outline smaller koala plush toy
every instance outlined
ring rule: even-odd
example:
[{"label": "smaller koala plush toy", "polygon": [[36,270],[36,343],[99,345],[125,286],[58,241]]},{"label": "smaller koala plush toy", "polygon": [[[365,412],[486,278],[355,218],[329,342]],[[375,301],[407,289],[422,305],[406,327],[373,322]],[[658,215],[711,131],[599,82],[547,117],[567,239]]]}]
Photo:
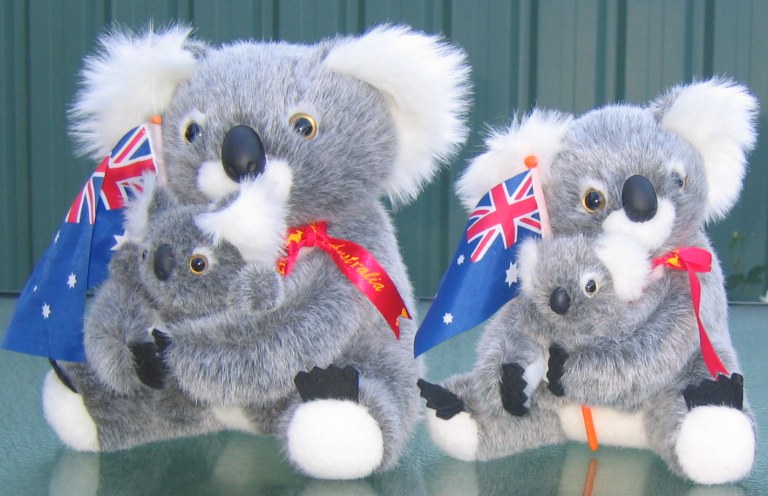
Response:
[{"label": "smaller koala plush toy", "polygon": [[42,395],[47,419],[61,440],[73,449],[114,451],[157,440],[227,429],[277,436],[288,462],[303,473],[318,478],[355,479],[394,467],[420,416],[417,382],[424,364],[413,356],[415,302],[386,201],[400,206],[412,201],[465,140],[470,75],[464,52],[441,38],[400,26],[379,26],[359,36],[339,36],[311,44],[243,40],[215,46],[192,37],[189,27],[176,26],[138,34],[114,29],[102,38],[100,50],[86,60],[82,85],[72,109],[73,131],[84,152],[102,157],[127,130],[157,114],[162,116],[162,151],[158,190],[129,212],[126,223],[130,239],[114,257],[109,280],[97,293],[85,321],[86,362],[59,362],[57,374],[49,373]]},{"label": "smaller koala plush toy", "polygon": [[[743,391],[743,379],[728,327],[728,308],[722,269],[706,233],[706,225],[725,216],[737,201],[746,175],[747,155],[756,142],[755,119],[758,103],[745,87],[720,77],[673,87],[645,105],[610,104],[579,116],[538,109],[488,138],[487,151],[473,159],[458,182],[458,194],[469,211],[490,188],[516,174],[527,156],[536,157],[553,239],[542,241],[534,257],[530,247],[524,251],[522,294],[502,308],[492,322],[480,346],[477,364],[473,372],[448,379],[440,388],[422,382],[422,391],[439,413],[428,418],[435,442],[451,455],[463,459],[490,459],[567,439],[586,439],[579,407],[584,404],[592,414],[598,440],[605,443],[648,448],[660,455],[672,472],[701,484],[730,483],[744,478],[753,466],[756,442],[754,419]],[[602,274],[605,284],[588,274]]]}]

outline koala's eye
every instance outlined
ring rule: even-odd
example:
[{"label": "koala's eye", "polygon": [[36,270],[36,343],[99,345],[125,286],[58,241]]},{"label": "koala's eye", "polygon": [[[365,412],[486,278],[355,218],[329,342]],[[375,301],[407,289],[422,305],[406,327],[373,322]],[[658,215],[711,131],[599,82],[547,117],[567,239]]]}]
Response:
[{"label": "koala's eye", "polygon": [[584,288],[585,293],[588,295],[593,295],[597,292],[598,288],[597,284],[594,280],[590,279],[591,280],[586,281]]},{"label": "koala's eye", "polygon": [[680,174],[676,172],[672,172],[671,176],[674,183],[679,189],[684,189],[685,185],[686,185],[685,180]]},{"label": "koala's eye", "polygon": [[200,275],[204,274],[207,270],[209,266],[208,258],[204,255],[200,254],[193,254],[188,259],[188,265],[190,272],[196,275]]},{"label": "koala's eye", "polygon": [[604,195],[601,192],[594,189],[589,189],[585,194],[582,199],[582,204],[585,209],[590,213],[596,213],[601,211],[605,208],[606,202]]},{"label": "koala's eye", "polygon": [[196,139],[202,135],[202,130],[199,124],[195,122],[190,122],[184,130],[184,138],[187,143],[193,143]]},{"label": "koala's eye", "polygon": [[315,118],[305,113],[297,113],[290,117],[289,124],[294,131],[305,140],[309,141],[315,138],[318,133],[318,127]]}]

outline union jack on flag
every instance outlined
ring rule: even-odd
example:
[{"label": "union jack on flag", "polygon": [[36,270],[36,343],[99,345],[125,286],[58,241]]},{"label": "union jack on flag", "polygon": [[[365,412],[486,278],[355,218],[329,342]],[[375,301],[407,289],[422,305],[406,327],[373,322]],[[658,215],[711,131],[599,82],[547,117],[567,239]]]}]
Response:
[{"label": "union jack on flag", "polygon": [[109,261],[120,235],[124,234],[122,210],[130,198],[143,190],[142,181],[146,174],[156,171],[150,127],[157,124],[143,124],[126,134],[108,156],[97,167],[73,202],[51,244],[34,270],[20,296],[1,348],[68,361],[83,361],[85,357],[83,342],[83,317],[85,306],[86,291],[100,284],[107,278]]},{"label": "union jack on flag", "polygon": [[530,237],[542,237],[541,211],[534,193],[533,172],[526,170],[491,189],[480,201],[471,214],[458,248],[441,282],[436,296],[415,337],[414,354],[418,356],[440,343],[483,322],[519,293],[517,276],[517,251],[521,240]]}]

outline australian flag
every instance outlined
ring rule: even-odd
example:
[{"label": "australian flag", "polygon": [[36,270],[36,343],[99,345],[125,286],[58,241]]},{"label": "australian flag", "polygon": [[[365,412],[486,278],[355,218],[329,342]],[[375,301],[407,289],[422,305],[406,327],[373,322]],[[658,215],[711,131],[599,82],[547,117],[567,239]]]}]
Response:
[{"label": "australian flag", "polygon": [[143,189],[142,179],[146,173],[156,171],[149,126],[154,124],[143,124],[126,134],[108,156],[98,166],[72,204],[52,242],[31,275],[20,296],[2,345],[4,349],[68,361],[84,361],[83,326],[86,292],[106,280],[112,251],[117,247],[124,232],[122,211],[128,199]]},{"label": "australian flag", "polygon": [[521,240],[530,237],[542,237],[541,216],[534,192],[532,170],[527,170],[496,186],[485,195],[471,214],[463,237],[447,271],[443,277],[436,296],[415,337],[414,354],[418,356],[440,343],[481,323],[492,315],[502,306],[518,294],[519,286],[517,275],[517,251]]}]

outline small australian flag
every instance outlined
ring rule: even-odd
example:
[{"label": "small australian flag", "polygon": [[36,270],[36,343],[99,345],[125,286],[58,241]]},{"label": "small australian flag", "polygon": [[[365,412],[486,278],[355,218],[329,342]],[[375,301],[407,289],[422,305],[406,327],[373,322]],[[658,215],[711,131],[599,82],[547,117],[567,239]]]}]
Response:
[{"label": "small australian flag", "polygon": [[74,201],[53,240],[36,267],[21,293],[1,347],[9,350],[67,361],[84,361],[83,320],[87,290],[99,285],[107,278],[109,261],[123,234],[123,209],[128,199],[143,190],[143,176],[156,170],[150,135],[150,124],[143,124],[127,133],[112,151],[98,166]]},{"label": "small australian flag", "polygon": [[435,299],[425,317],[415,337],[414,354],[418,356],[440,343],[485,321],[507,302],[518,294],[519,286],[517,275],[517,253],[520,241],[529,237],[542,237],[541,215],[534,191],[534,175],[532,170],[526,170],[491,189],[480,201],[470,216],[465,233],[453,258],[441,282]]}]

